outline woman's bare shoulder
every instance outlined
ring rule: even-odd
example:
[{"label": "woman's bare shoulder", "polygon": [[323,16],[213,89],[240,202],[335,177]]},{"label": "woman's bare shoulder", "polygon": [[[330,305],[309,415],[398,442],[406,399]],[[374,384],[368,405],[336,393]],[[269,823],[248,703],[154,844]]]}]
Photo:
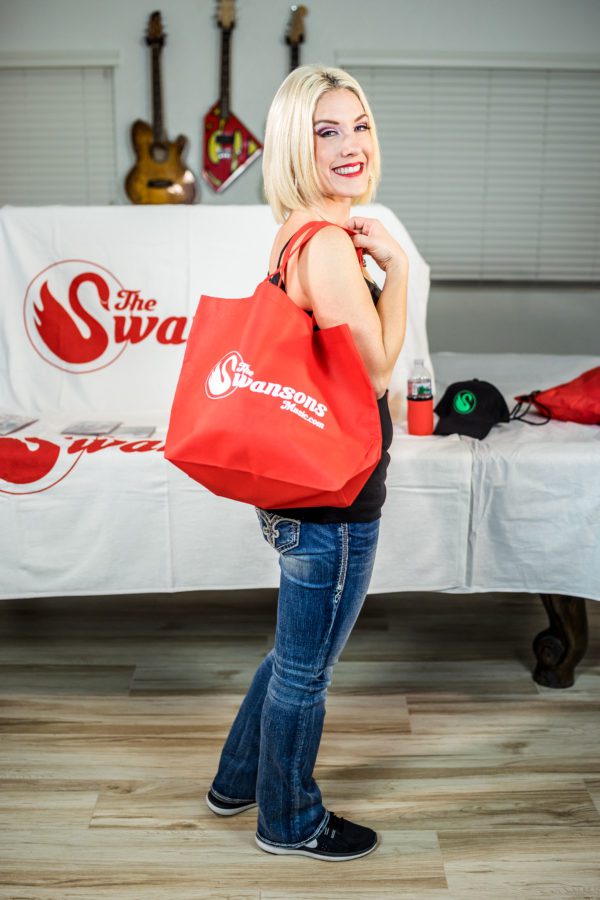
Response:
[{"label": "woman's bare shoulder", "polygon": [[355,270],[360,272],[357,254],[350,235],[341,227],[333,224],[328,224],[322,228],[313,236],[304,249],[299,262],[299,270],[306,275],[313,269],[334,268],[340,267],[344,270]]}]

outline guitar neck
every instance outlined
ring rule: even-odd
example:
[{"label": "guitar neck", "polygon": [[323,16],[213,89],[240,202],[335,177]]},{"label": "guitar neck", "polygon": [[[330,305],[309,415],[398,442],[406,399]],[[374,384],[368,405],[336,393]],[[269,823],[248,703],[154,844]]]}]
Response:
[{"label": "guitar neck", "polygon": [[152,126],[154,141],[161,142],[164,138],[164,131],[162,105],[162,91],[160,61],[160,52],[161,48],[157,46],[152,46],[152,105],[153,117]]},{"label": "guitar neck", "polygon": [[231,29],[222,29],[221,36],[221,61],[220,84],[220,114],[222,118],[228,118],[230,111],[230,57]]},{"label": "guitar neck", "polygon": [[299,66],[300,58],[300,53],[299,44],[291,44],[290,47],[290,72]]},{"label": "guitar neck", "polygon": [[290,47],[290,73],[300,65],[300,45],[304,38],[304,31],[303,20],[308,11],[306,7],[302,5],[298,6],[295,5],[291,7],[291,16],[286,34],[286,42]]}]

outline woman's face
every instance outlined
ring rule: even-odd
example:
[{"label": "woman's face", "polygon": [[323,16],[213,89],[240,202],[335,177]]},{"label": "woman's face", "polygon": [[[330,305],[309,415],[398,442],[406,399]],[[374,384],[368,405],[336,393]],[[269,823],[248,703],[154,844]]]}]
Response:
[{"label": "woman's face", "polygon": [[313,119],[315,163],[321,187],[325,196],[352,198],[359,197],[366,192],[373,149],[369,119],[358,97],[349,89],[334,89],[324,94],[317,103]]}]

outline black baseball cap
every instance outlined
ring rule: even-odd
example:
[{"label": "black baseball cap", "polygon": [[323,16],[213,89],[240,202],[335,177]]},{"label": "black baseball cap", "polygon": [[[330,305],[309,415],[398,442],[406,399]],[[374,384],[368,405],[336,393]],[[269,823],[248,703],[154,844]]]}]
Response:
[{"label": "black baseball cap", "polygon": [[508,422],[510,419],[508,407],[502,394],[493,384],[476,378],[450,384],[434,410],[439,416],[439,420],[434,430],[433,434],[446,435],[454,433],[464,434],[481,440],[486,437],[493,426],[500,422]]}]

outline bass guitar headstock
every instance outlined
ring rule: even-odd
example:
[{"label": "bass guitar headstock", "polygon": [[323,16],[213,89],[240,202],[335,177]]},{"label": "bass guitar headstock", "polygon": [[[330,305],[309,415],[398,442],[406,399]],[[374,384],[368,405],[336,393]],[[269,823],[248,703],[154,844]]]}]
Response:
[{"label": "bass guitar headstock", "polygon": [[286,43],[291,46],[298,45],[304,41],[304,18],[308,11],[306,6],[302,5],[298,6],[295,5],[291,7],[290,19],[286,35]]},{"label": "bass guitar headstock", "polygon": [[149,18],[146,36],[146,44],[151,47],[155,47],[162,48],[166,41],[166,34],[163,29],[162,21],[160,12],[156,11],[151,14]]},{"label": "bass guitar headstock", "polygon": [[219,0],[217,7],[217,22],[220,28],[226,31],[231,31],[235,24],[235,4],[234,0]]}]

